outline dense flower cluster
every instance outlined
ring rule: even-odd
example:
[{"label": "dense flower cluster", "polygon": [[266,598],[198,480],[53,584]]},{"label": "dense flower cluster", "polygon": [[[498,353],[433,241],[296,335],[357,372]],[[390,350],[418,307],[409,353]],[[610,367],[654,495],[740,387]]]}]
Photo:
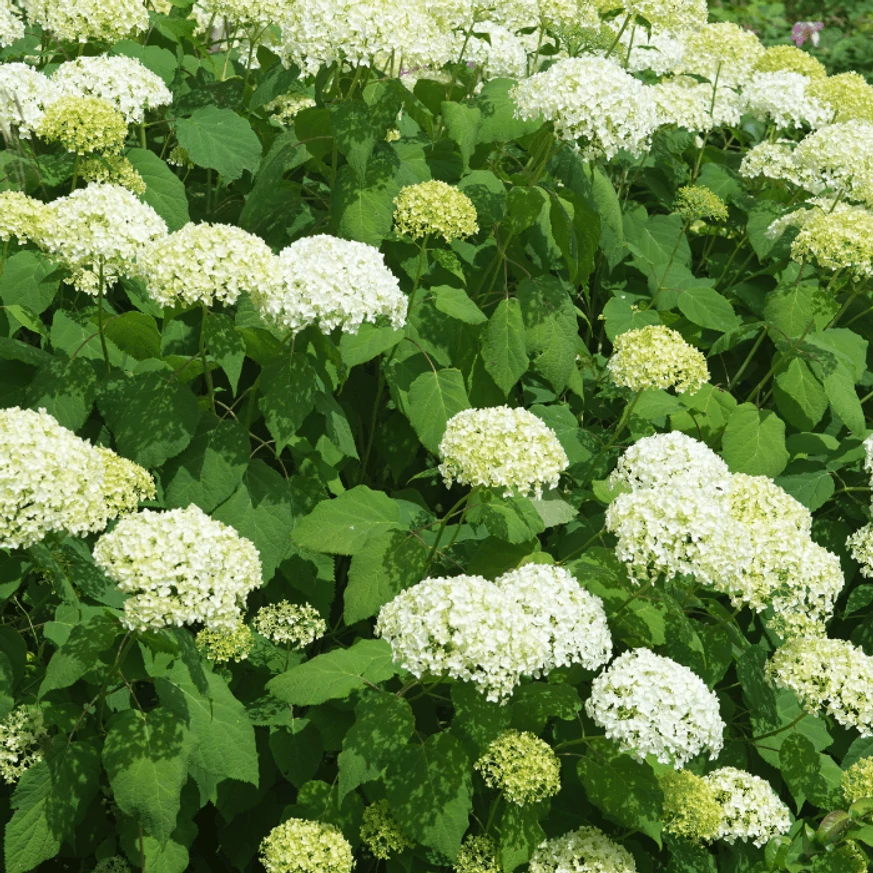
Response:
[{"label": "dense flower cluster", "polygon": [[498,847],[493,839],[485,835],[476,835],[465,837],[453,867],[454,873],[503,873],[503,868],[498,859]]},{"label": "dense flower cluster", "polygon": [[38,135],[48,142],[57,142],[67,151],[83,154],[94,152],[116,153],[122,149],[127,133],[127,125],[122,115],[107,101],[96,97],[84,96],[62,96],[48,106],[41,118],[37,130]]},{"label": "dense flower cluster", "polygon": [[706,0],[676,0],[672,3],[667,0],[626,0],[624,7],[628,14],[645,18],[655,28],[660,28],[675,33],[700,30],[706,23],[708,12]]},{"label": "dense flower cluster", "polygon": [[684,218],[690,221],[698,219],[712,219],[718,221],[725,221],[728,217],[728,211],[725,202],[716,194],[708,188],[701,186],[684,186],[677,191],[675,206],[676,211]]},{"label": "dense flower cluster", "polygon": [[0,129],[8,133],[14,130],[20,138],[30,138],[42,119],[43,109],[57,97],[56,88],[49,78],[25,63],[0,63]]},{"label": "dense flower cluster", "polygon": [[8,190],[0,192],[0,239],[5,241],[15,236],[21,242],[39,239],[43,217],[45,213],[45,207],[43,203],[18,191]]},{"label": "dense flower cluster", "polygon": [[327,624],[316,609],[310,604],[295,604],[285,600],[259,608],[252,622],[254,630],[276,643],[287,644],[294,648],[304,648],[323,636],[327,629]]},{"label": "dense flower cluster", "polygon": [[172,102],[172,95],[161,78],[144,66],[139,60],[119,55],[105,54],[93,57],[82,56],[61,64],[50,78],[60,96],[88,96],[98,98],[109,103],[123,116],[126,123],[142,123],[145,110],[168,105]]},{"label": "dense flower cluster", "polygon": [[24,36],[25,32],[24,25],[21,19],[21,13],[17,6],[12,3],[11,0],[0,0],[0,47],[6,47],[11,45],[16,41]]},{"label": "dense flower cluster", "polygon": [[757,60],[755,66],[755,72],[768,72],[787,71],[800,74],[810,79],[821,79],[827,76],[826,70],[819,60],[814,57],[809,53],[791,45],[781,44],[767,47],[764,52]]},{"label": "dense flower cluster", "polygon": [[123,622],[133,631],[202,622],[209,628],[237,629],[247,595],[263,583],[260,558],[253,544],[230,527],[212,519],[196,506],[161,512],[145,510],[125,518],[110,532],[101,536],[94,547],[94,560],[129,598],[125,602]]},{"label": "dense flower cluster", "polygon": [[762,121],[772,121],[778,129],[789,129],[807,126],[814,128],[827,124],[833,118],[833,112],[816,99],[808,95],[807,90],[811,80],[800,73],[782,70],[768,72],[756,72],[743,88],[743,95],[747,102],[748,111]]},{"label": "dense flower cluster", "polygon": [[294,818],[290,818],[270,831],[260,844],[260,859],[267,873],[351,873],[354,863],[351,846],[338,828],[330,824]]},{"label": "dense flower cluster", "polygon": [[[620,48],[615,49],[618,57],[623,57],[628,71],[633,72],[651,71],[661,76],[671,73],[679,66],[684,50],[684,41],[669,33],[654,28],[650,33],[640,27],[630,26],[621,31],[623,21],[620,16],[610,23],[619,28],[618,35]],[[604,53],[609,51],[614,40],[610,40],[604,48]]]},{"label": "dense flower cluster", "polygon": [[297,92],[280,95],[262,106],[265,111],[271,114],[271,123],[280,126],[289,126],[298,113],[305,109],[315,107],[317,102],[309,95]]},{"label": "dense flower cluster", "polygon": [[873,524],[867,524],[850,536],[846,541],[853,559],[861,565],[860,571],[863,576],[873,577]]},{"label": "dense flower cluster", "polygon": [[154,482],[147,471],[106,449],[92,446],[62,426],[44,410],[34,411],[11,407],[0,411],[0,548],[26,548],[42,540],[48,533],[56,531],[75,535],[102,530],[111,518],[135,509],[139,501],[155,495]]},{"label": "dense flower cluster", "polygon": [[530,873],[565,873],[570,870],[576,873],[635,873],[636,865],[633,857],[626,849],[607,837],[602,831],[594,827],[582,827],[558,837],[546,840],[537,847],[530,859]]},{"label": "dense flower cluster", "polygon": [[111,43],[146,30],[148,26],[148,12],[144,0],[77,0],[73,3],[66,0],[20,0],[29,22],[40,26],[57,38],[66,41],[83,43],[91,41]]},{"label": "dense flower cluster", "polygon": [[723,767],[708,774],[704,779],[714,791],[723,813],[716,837],[732,844],[738,839],[745,842],[751,840],[755,846],[761,847],[774,836],[787,833],[791,824],[790,812],[765,780],[750,773],[731,767]]},{"label": "dense flower cluster", "polygon": [[0,776],[7,785],[15,784],[24,772],[43,758],[43,744],[48,735],[43,723],[43,714],[38,708],[29,706],[19,706],[8,713],[0,722]]},{"label": "dense flower cluster", "polygon": [[554,431],[533,414],[522,408],[500,406],[481,409],[468,409],[458,413],[448,421],[438,450],[442,460],[439,469],[448,488],[454,482],[475,487],[502,488],[506,497],[516,491],[523,495],[533,493],[537,498],[541,497],[544,486],[557,487],[560,474],[567,468],[569,461]]},{"label": "dense flower cluster", "polygon": [[266,320],[297,333],[313,323],[326,333],[340,327],[346,333],[356,333],[364,322],[376,323],[383,319],[398,329],[406,323],[407,299],[400,290],[398,280],[384,263],[384,257],[374,246],[323,234],[298,239],[279,253],[277,287],[252,292],[253,301]]},{"label": "dense flower cluster", "polygon": [[523,79],[527,72],[528,56],[524,41],[502,25],[489,21],[482,21],[475,24],[475,33],[483,36],[472,35],[468,41],[464,54],[467,63],[476,65],[483,79],[502,78]]},{"label": "dense flower cluster", "polygon": [[751,76],[755,65],[764,52],[764,48],[754,33],[730,22],[709,23],[697,31],[689,33],[685,40],[685,48],[681,64],[681,72],[705,77],[718,88],[743,86]]},{"label": "dense flower cluster", "polygon": [[161,305],[171,306],[181,302],[188,305],[200,304],[208,306],[218,303],[233,304],[244,291],[259,296],[274,294],[276,285],[276,258],[263,240],[235,226],[209,223],[188,223],[178,231],[156,239],[141,251],[138,260],[138,271],[144,280],[149,296]]},{"label": "dense flower cluster", "polygon": [[360,832],[361,841],[371,855],[377,859],[386,860],[414,845],[405,835],[394,818],[391,814],[389,805],[386,800],[381,800],[376,803],[368,805],[364,810]]},{"label": "dense flower cluster", "polygon": [[873,87],[857,72],[851,71],[823,78],[816,78],[810,84],[807,90],[807,96],[824,104],[833,114],[830,120],[834,122],[873,122]]},{"label": "dense flower cluster", "polygon": [[766,179],[777,180],[800,186],[814,193],[819,193],[826,187],[817,170],[799,166],[795,158],[795,144],[788,140],[779,140],[773,143],[763,142],[748,150],[742,160],[739,169],[740,176],[750,179],[761,177]]},{"label": "dense flower cluster", "polygon": [[615,384],[635,391],[673,388],[679,393],[693,393],[709,380],[710,376],[704,355],[697,349],[687,343],[678,332],[662,325],[652,325],[631,330],[616,337],[612,354],[606,366]]},{"label": "dense flower cluster", "polygon": [[475,207],[467,195],[452,186],[437,180],[432,180],[403,188],[394,200],[394,230],[415,240],[434,235],[442,236],[446,242],[469,236],[478,232],[477,215]]},{"label": "dense flower cluster", "polygon": [[793,152],[793,160],[799,172],[808,176],[819,184],[814,188],[809,188],[814,194],[826,187],[843,198],[873,205],[873,123],[841,123],[826,126],[805,137]]},{"label": "dense flower cluster", "polygon": [[848,270],[858,277],[873,277],[873,212],[864,207],[840,203],[831,211],[816,207],[808,211],[801,224],[800,230],[791,245],[791,257],[801,263],[812,262],[831,270]]},{"label": "dense flower cluster", "polygon": [[645,86],[610,59],[585,56],[560,60],[544,72],[536,73],[519,84],[512,91],[518,117],[525,120],[542,118],[554,124],[556,136],[567,141],[580,141],[583,156],[587,158],[603,155],[608,159],[614,157],[620,149],[640,156],[648,147],[652,134],[659,124],[657,112]]},{"label": "dense flower cluster", "polygon": [[247,659],[254,645],[254,637],[248,626],[241,622],[233,629],[221,627],[205,627],[197,634],[195,642],[197,647],[207,658],[219,664],[231,661],[237,662]]},{"label": "dense flower cluster", "polygon": [[862,736],[873,736],[873,659],[860,648],[846,641],[837,639],[796,638],[786,643],[773,654],[767,666],[768,675],[776,686],[794,691],[804,709],[813,714],[824,711],[830,715],[841,725],[857,729]]},{"label": "dense flower cluster", "polygon": [[713,88],[710,84],[701,82],[690,76],[679,75],[648,86],[648,94],[653,98],[660,124],[674,124],[693,132],[704,133],[721,126],[732,126],[738,124],[745,109],[745,99],[736,91],[727,87],[717,87],[713,100]]},{"label": "dense flower cluster", "polygon": [[147,186],[142,176],[133,166],[129,159],[125,156],[113,154],[97,154],[83,157],[79,163],[79,173],[83,180],[94,183],[118,185],[139,196],[145,193]]},{"label": "dense flower cluster", "polygon": [[520,806],[541,801],[558,793],[560,789],[560,763],[552,748],[533,733],[511,730],[503,733],[490,743],[486,751],[474,764],[474,768],[481,773],[485,782],[489,787],[501,791],[508,801]]},{"label": "dense flower cluster", "polygon": [[666,831],[687,840],[694,842],[709,841],[716,837],[723,818],[723,813],[712,786],[705,779],[683,769],[668,772],[658,777],[659,785],[664,795],[663,814]]},{"label": "dense flower cluster", "polygon": [[841,774],[841,790],[846,804],[850,805],[858,799],[866,797],[873,797],[873,757],[866,757],[860,759]]},{"label": "dense flower cluster", "polygon": [[651,650],[639,648],[625,652],[592,682],[592,693],[586,704],[586,712],[622,749],[642,761],[647,754],[653,754],[662,762],[679,768],[705,750],[714,759],[722,749],[724,724],[719,713],[718,699],[699,677],[686,667],[668,658],[656,655]]}]

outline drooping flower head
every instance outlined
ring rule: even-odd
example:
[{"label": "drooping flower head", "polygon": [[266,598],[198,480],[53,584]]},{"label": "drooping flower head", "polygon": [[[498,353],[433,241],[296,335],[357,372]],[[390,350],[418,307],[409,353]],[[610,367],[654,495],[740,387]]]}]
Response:
[{"label": "drooping flower head", "polygon": [[271,250],[262,239],[235,226],[209,223],[189,223],[173,233],[155,240],[139,254],[138,271],[144,280],[149,296],[164,307],[179,303],[210,306],[218,303],[233,304],[244,291],[256,296],[273,294],[277,284],[277,261]]},{"label": "drooping flower head", "polygon": [[289,645],[294,648],[304,648],[323,636],[327,629],[327,624],[316,609],[310,604],[295,604],[283,599],[277,603],[264,606],[259,609],[252,622],[254,630],[276,643]]},{"label": "drooping flower head", "polygon": [[657,655],[648,649],[638,648],[621,654],[592,682],[592,693],[586,704],[586,712],[622,750],[642,761],[647,754],[654,754],[662,763],[671,764],[678,769],[704,750],[714,759],[722,749],[724,724],[719,713],[718,699],[699,677],[686,667],[668,658]]},{"label": "drooping flower head", "polygon": [[391,813],[389,803],[385,800],[381,800],[364,808],[360,833],[362,843],[374,858],[382,860],[387,860],[396,854],[415,845],[404,833]]},{"label": "drooping flower head", "polygon": [[267,873],[351,873],[354,863],[351,845],[334,825],[295,818],[290,818],[270,831],[260,844],[260,859]]},{"label": "drooping flower head", "polygon": [[537,847],[530,859],[530,873],[565,873],[569,871],[576,873],[636,873],[636,866],[633,856],[623,847],[609,838],[596,827],[582,827],[561,836],[546,840]]},{"label": "drooping flower head", "polygon": [[298,240],[281,251],[278,257],[278,286],[270,291],[260,291],[251,295],[264,320],[297,333],[313,323],[326,333],[338,328],[348,333],[356,333],[364,322],[375,323],[385,320],[397,329],[406,322],[407,298],[400,290],[398,280],[385,264],[383,256],[375,246],[321,234]]},{"label": "drooping flower head", "polygon": [[439,447],[441,462],[439,469],[448,488],[454,482],[475,487],[503,488],[505,497],[516,491],[523,495],[532,493],[540,498],[544,487],[556,488],[560,474],[567,468],[569,461],[554,431],[533,414],[522,408],[498,407],[463,410],[449,420]]},{"label": "drooping flower head", "polygon": [[743,85],[751,76],[755,65],[764,52],[764,48],[755,34],[731,22],[708,23],[702,28],[687,35],[685,42],[685,50],[681,64],[681,72],[702,76],[718,87],[735,87]]},{"label": "drooping flower head", "polygon": [[561,59],[544,72],[536,73],[518,84],[511,93],[516,106],[516,116],[525,120],[542,118],[553,123],[557,137],[571,142],[579,141],[583,157],[588,159],[601,156],[610,159],[623,149],[638,157],[649,148],[651,136],[659,123],[655,107],[644,85],[611,60],[592,56]]},{"label": "drooping flower head", "polygon": [[750,841],[759,848],[775,836],[787,833],[791,825],[790,812],[765,780],[750,773],[731,767],[723,767],[708,774],[704,779],[714,791],[717,800],[721,806],[723,815],[715,838],[731,843],[740,840],[744,842]]},{"label": "drooping flower head", "polygon": [[43,723],[43,714],[37,707],[24,705],[14,708],[0,721],[0,777],[8,785],[15,784],[25,771],[43,758],[43,747],[48,735]]},{"label": "drooping flower head", "polygon": [[503,733],[490,743],[484,754],[474,764],[474,768],[480,772],[486,784],[491,788],[501,791],[508,801],[519,806],[541,801],[558,793],[560,789],[560,763],[555,753],[549,745],[532,733],[510,730]]},{"label": "drooping flower head", "polygon": [[628,331],[615,338],[613,353],[606,365],[614,384],[634,390],[674,388],[677,393],[694,393],[705,383],[709,381],[710,376],[704,355],[697,349],[687,343],[679,333],[663,325],[651,325]]},{"label": "drooping flower head", "polygon": [[99,538],[94,548],[94,560],[128,597],[122,622],[132,630],[158,629],[169,626],[202,623],[211,628],[237,629],[247,595],[263,583],[261,562],[256,547],[231,527],[212,519],[196,506],[160,512],[145,510],[122,519],[114,529]]},{"label": "drooping flower head", "polygon": [[438,180],[434,180],[404,187],[394,199],[394,230],[415,240],[433,235],[440,236],[447,242],[472,235],[478,232],[477,215],[474,205],[468,196],[454,187]]}]

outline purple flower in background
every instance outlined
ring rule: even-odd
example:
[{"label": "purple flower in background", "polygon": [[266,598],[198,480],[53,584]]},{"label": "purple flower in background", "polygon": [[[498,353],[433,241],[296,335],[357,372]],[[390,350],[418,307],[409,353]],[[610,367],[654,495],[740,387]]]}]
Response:
[{"label": "purple flower in background", "polygon": [[792,32],[792,38],[798,48],[809,38],[814,47],[818,47],[820,40],[819,32],[823,29],[823,22],[819,21],[815,22],[797,22],[793,25]]}]

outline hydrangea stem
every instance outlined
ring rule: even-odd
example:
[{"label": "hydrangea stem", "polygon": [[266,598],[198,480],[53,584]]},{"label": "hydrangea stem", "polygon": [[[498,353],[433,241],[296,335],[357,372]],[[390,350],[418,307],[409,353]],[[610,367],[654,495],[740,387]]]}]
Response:
[{"label": "hydrangea stem", "polygon": [[216,407],[213,380],[211,372],[209,368],[206,347],[206,327],[209,311],[205,304],[202,304],[202,321],[200,334],[199,353],[202,363],[211,408],[214,414],[216,413]]}]

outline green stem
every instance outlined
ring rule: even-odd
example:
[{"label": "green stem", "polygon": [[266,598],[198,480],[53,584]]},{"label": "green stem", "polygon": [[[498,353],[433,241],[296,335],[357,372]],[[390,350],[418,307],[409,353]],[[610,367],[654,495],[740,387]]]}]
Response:
[{"label": "green stem", "polygon": [[753,399],[773,375],[781,371],[783,367],[789,363],[793,356],[793,354],[803,341],[815,324],[815,318],[813,317],[808,324],[801,335],[791,346],[786,354],[782,357],[778,363],[770,367],[766,374],[750,393],[745,402],[751,402]]},{"label": "green stem", "polygon": [[70,190],[71,192],[75,191],[78,180],[79,169],[80,163],[80,155],[76,154],[74,161],[74,165]]},{"label": "green stem", "polygon": [[605,56],[607,58],[612,54],[619,42],[621,37],[624,33],[631,19],[632,15],[629,13],[625,18],[624,22],[621,27]]},{"label": "green stem", "polygon": [[201,359],[209,397],[210,404],[213,414],[217,414],[216,409],[214,386],[211,372],[208,365],[208,360],[206,352],[206,327],[209,311],[205,303],[200,305],[202,306],[202,319],[199,346],[199,354]]},{"label": "green stem", "polygon": [[105,363],[108,371],[110,365],[108,348],[105,336],[104,327],[104,302],[105,288],[103,264],[101,259],[98,272],[98,329]]},{"label": "green stem", "polygon": [[731,381],[732,385],[738,383],[741,377],[765,338],[768,335],[766,329],[763,329],[757,338],[745,360]]},{"label": "green stem", "polygon": [[503,798],[503,793],[502,791],[493,802],[489,814],[484,833],[487,835],[490,831],[496,817],[496,814],[500,806],[500,804]]},{"label": "green stem", "polygon": [[470,492],[465,495],[455,504],[451,508],[442,519],[433,544],[427,560],[425,570],[428,570],[434,559],[447,524],[449,520],[454,514],[469,498],[473,492]]},{"label": "green stem", "polygon": [[597,462],[602,457],[608,453],[623,432],[630,418],[631,413],[642,395],[642,388],[635,395],[631,401],[626,407],[612,436],[608,443],[601,449],[590,464],[590,469],[593,470]]}]

